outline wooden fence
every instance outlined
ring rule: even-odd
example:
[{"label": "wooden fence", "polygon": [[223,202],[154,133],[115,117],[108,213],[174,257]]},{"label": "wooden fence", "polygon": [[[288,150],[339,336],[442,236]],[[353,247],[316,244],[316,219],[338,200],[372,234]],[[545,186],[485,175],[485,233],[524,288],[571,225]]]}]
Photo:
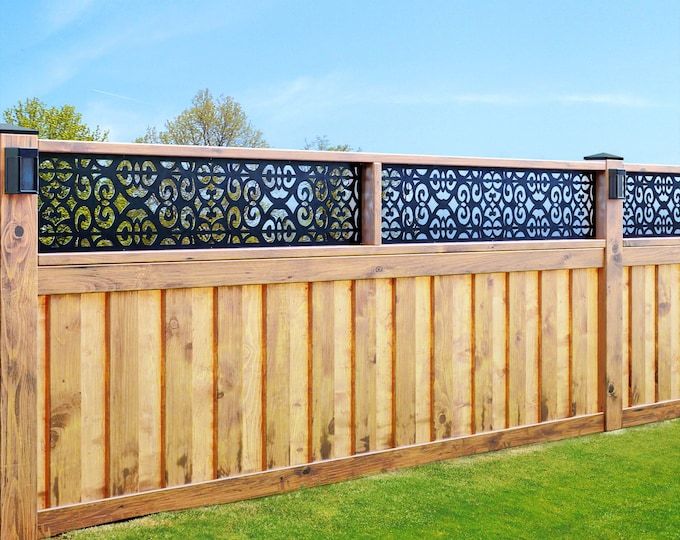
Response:
[{"label": "wooden fence", "polygon": [[[637,166],[611,160],[566,162],[458,158],[38,141],[35,135],[0,134],[0,147],[38,145],[42,154],[219,158],[267,161],[349,163],[359,171],[360,244],[115,251],[46,249],[37,255],[36,202],[31,195],[1,195],[2,264],[0,268],[2,403],[2,536],[29,538],[156,512],[252,498],[432,461],[536,442],[555,440],[680,416],[680,238],[623,238],[624,201],[607,198],[609,170],[625,167],[630,173],[680,175],[680,167]],[[385,168],[400,165],[577,173],[591,176],[594,185],[590,226],[584,238],[523,240],[444,242],[385,242]]]}]

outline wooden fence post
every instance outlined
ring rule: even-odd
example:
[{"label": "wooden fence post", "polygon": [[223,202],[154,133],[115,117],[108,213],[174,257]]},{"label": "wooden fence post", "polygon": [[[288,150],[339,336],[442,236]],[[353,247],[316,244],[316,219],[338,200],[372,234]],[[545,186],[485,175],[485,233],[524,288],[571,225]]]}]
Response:
[{"label": "wooden fence post", "polygon": [[382,188],[381,184],[382,174],[382,164],[377,162],[363,165],[362,168],[361,199],[361,218],[362,222],[361,229],[361,243],[365,245],[381,245],[382,241],[381,227],[382,201]]},{"label": "wooden fence post", "polygon": [[0,124],[0,538],[32,539],[37,537],[37,487],[36,483],[37,453],[36,367],[37,361],[37,196],[33,194],[5,194],[6,148],[38,148],[37,132]]},{"label": "wooden fence post", "polygon": [[611,170],[620,170],[624,168],[622,158],[608,154],[599,154],[584,158],[591,160],[600,159],[605,161],[605,169],[596,174],[595,195],[595,216],[596,238],[606,240],[604,264],[599,273],[598,302],[598,342],[599,404],[605,415],[605,430],[610,431],[622,428],[622,393],[627,390],[623,387],[623,301],[622,297],[623,275],[622,255],[623,251],[623,199],[610,198],[609,174]]}]

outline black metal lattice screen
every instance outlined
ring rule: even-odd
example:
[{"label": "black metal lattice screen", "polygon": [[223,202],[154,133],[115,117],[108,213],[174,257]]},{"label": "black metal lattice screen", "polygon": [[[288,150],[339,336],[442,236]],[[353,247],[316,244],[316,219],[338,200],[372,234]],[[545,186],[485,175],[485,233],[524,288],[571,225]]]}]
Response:
[{"label": "black metal lattice screen", "polygon": [[39,244],[41,252],[103,250],[292,245],[317,243],[330,244],[356,244],[360,243],[359,166],[349,163],[303,162],[92,155],[57,154],[42,153],[40,164],[39,221]]},{"label": "black metal lattice screen", "polygon": [[624,237],[657,237],[680,236],[680,174],[660,173],[627,173],[626,180],[626,193],[623,208]]},{"label": "black metal lattice screen", "polygon": [[382,181],[382,237],[384,243],[532,239],[563,239],[592,238],[594,234],[594,178],[591,173],[575,171],[531,170],[396,165],[384,167]]}]

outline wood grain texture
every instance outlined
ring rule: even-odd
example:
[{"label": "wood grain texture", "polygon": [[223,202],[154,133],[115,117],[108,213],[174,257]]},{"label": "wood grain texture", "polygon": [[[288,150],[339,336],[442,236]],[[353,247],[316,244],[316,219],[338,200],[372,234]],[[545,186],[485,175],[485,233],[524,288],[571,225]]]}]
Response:
[{"label": "wood grain texture", "polygon": [[621,162],[616,160],[604,160],[605,170],[595,175],[595,237],[606,241],[603,265],[599,272],[598,297],[598,407],[605,412],[607,431],[620,429],[622,425],[622,397],[626,389],[621,387],[623,380],[623,326],[621,322],[625,313],[620,292],[622,288],[624,256],[623,239],[623,200],[609,198],[609,170],[621,168]]},{"label": "wood grain texture", "polygon": [[266,407],[266,462],[269,469],[304,463],[309,460],[308,449],[308,383],[309,341],[308,283],[296,283],[295,284],[273,285],[267,287],[266,341],[267,358]]},{"label": "wood grain texture", "polygon": [[47,508],[49,502],[48,494],[49,490],[49,472],[48,464],[50,457],[50,447],[49,442],[50,422],[48,416],[48,400],[49,392],[47,388],[49,381],[49,327],[49,297],[40,296],[38,300],[38,324],[37,328],[38,348],[38,356],[36,376],[37,408],[37,460],[36,464],[37,492],[37,509]]},{"label": "wood grain texture", "polygon": [[539,442],[546,442],[603,432],[603,413],[577,417],[463,437],[373,452],[315,463],[183,486],[100,501],[41,511],[38,516],[44,536],[57,534],[73,529],[125,519],[146,514],[225,503],[288,492],[302,488],[334,483],[340,481],[435,461],[445,460]]},{"label": "wood grain texture", "polygon": [[395,436],[395,445],[399,446],[430,441],[432,428],[430,411],[431,401],[430,375],[431,357],[431,279],[427,277],[395,279],[395,396],[395,413],[396,417]]},{"label": "wood grain texture", "polygon": [[382,242],[382,164],[378,162],[362,165],[361,190],[361,242],[365,245],[379,246]]},{"label": "wood grain texture", "polygon": [[673,419],[680,418],[680,400],[669,400],[650,404],[640,405],[624,409],[623,414],[623,423],[624,427],[631,427],[648,423],[665,421]]},{"label": "wood grain texture", "polygon": [[389,448],[393,441],[392,408],[392,395],[394,330],[393,315],[393,288],[391,280],[361,280],[355,282],[355,436],[356,452],[364,452]]},{"label": "wood grain texture", "polygon": [[351,371],[353,338],[352,311],[352,282],[346,281],[322,282],[313,284],[312,299],[312,420],[312,461],[346,456],[351,454]]},{"label": "wood grain texture", "polygon": [[580,415],[598,412],[598,321],[598,291],[598,277],[596,269],[577,269],[572,271],[571,310],[571,359],[572,365],[571,414]]},{"label": "wood grain texture", "polygon": [[506,276],[502,273],[475,275],[474,282],[474,333],[474,433],[497,430],[506,427],[506,321]]},{"label": "wood grain texture", "polygon": [[471,167],[536,168],[547,170],[553,169],[560,170],[597,171],[604,169],[604,161],[575,161],[492,158],[402,154],[389,154],[358,152],[292,150],[283,149],[197,146],[77,141],[39,140],[39,148],[41,152],[63,153],[94,153],[155,156],[164,157],[230,158],[238,159],[320,161],[337,162],[366,163],[383,162],[381,163],[424,165],[458,165]]},{"label": "wood grain texture", "polygon": [[114,496],[161,487],[162,482],[161,457],[163,450],[161,444],[162,316],[161,291],[111,293],[109,298],[110,380],[109,398],[110,494]]},{"label": "wood grain texture", "polygon": [[262,309],[263,295],[261,285],[240,287],[226,287],[218,289],[217,304],[217,359],[218,365],[217,390],[217,476],[222,477],[261,470],[262,460],[262,367],[264,354]]},{"label": "wood grain texture", "polygon": [[419,254],[319,257],[239,260],[229,260],[69,266],[43,266],[38,269],[39,294],[53,294],[134,290],[188,288],[256,284],[268,284],[382,278],[412,277],[480,273],[601,267],[603,258],[603,250],[599,248],[569,249],[434,253],[426,257]]},{"label": "wood grain texture", "polygon": [[514,240],[499,242],[490,241],[468,242],[445,242],[426,244],[412,243],[377,245],[335,245],[268,247],[212,248],[206,249],[180,249],[146,250],[119,252],[95,252],[47,253],[38,254],[39,266],[74,266],[116,264],[207,261],[254,259],[301,258],[318,257],[417,254],[480,252],[534,251],[553,250],[605,248],[605,241],[597,239],[570,239],[568,240]]},{"label": "wood grain texture", "polygon": [[680,265],[659,265],[657,272],[657,321],[658,325],[657,336],[658,378],[658,401],[665,401],[680,398]]},{"label": "wood grain texture", "polygon": [[645,404],[655,402],[655,384],[656,330],[655,326],[656,314],[656,299],[655,295],[656,279],[654,266],[637,266],[631,268],[630,283],[631,307],[631,352],[631,405]]},{"label": "wood grain texture", "polygon": [[36,135],[0,134],[0,327],[2,331],[0,338],[0,538],[35,538],[37,533],[36,518],[37,493],[36,482],[37,430],[36,395],[38,292],[37,263],[37,197],[33,195],[10,195],[5,193],[5,147],[36,147],[38,143]]},{"label": "wood grain texture", "polygon": [[213,479],[213,422],[214,406],[213,367],[214,363],[213,336],[213,291],[209,288],[197,289],[183,289],[167,291],[165,298],[165,447],[165,480],[168,486]]},{"label": "wood grain texture", "polygon": [[538,272],[527,272],[523,273],[510,273],[508,277],[508,297],[509,301],[508,312],[509,316],[508,325],[509,338],[508,343],[508,375],[509,379],[508,390],[508,421],[510,427],[535,423],[539,421],[539,382],[538,378],[539,366],[539,283]]},{"label": "wood grain texture", "polygon": [[570,391],[569,373],[570,353],[570,320],[569,271],[552,271],[541,273],[541,421],[552,420],[568,417],[570,413],[569,395]]},{"label": "wood grain texture", "polygon": [[435,438],[439,440],[458,436],[472,434],[472,387],[471,383],[472,357],[472,305],[471,276],[435,276],[434,281],[434,410],[434,422]]},{"label": "wood grain texture", "polygon": [[621,395],[622,407],[626,407],[630,406],[631,399],[630,368],[631,356],[630,358],[631,344],[630,340],[631,336],[630,331],[631,316],[630,293],[630,267],[624,267],[622,273],[622,332],[621,336],[622,340],[622,368]]}]

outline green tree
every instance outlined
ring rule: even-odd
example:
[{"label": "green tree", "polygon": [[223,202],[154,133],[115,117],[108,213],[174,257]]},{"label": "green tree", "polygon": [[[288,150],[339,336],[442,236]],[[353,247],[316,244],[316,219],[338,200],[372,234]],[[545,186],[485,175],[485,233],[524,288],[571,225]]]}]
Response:
[{"label": "green tree", "polygon": [[108,139],[108,131],[102,131],[98,125],[93,130],[82,121],[82,115],[71,105],[64,105],[60,107],[49,107],[37,98],[31,98],[24,101],[19,101],[16,105],[5,110],[3,115],[6,122],[18,126],[37,130],[41,138],[46,139],[76,140],[89,141],[104,141]]},{"label": "green tree", "polygon": [[186,109],[173,119],[165,122],[165,130],[159,130],[154,127],[148,127],[145,135],[139,138],[134,142],[213,146],[262,147],[268,146],[260,130],[253,128],[240,104],[230,96],[214,98],[209,90],[205,89],[198,92],[192,100],[192,106]]},{"label": "green tree", "polygon": [[328,137],[324,135],[315,137],[312,141],[305,141],[304,150],[332,151],[349,152],[362,150],[359,148],[354,148],[348,144],[338,144],[334,145],[330,144]]}]

